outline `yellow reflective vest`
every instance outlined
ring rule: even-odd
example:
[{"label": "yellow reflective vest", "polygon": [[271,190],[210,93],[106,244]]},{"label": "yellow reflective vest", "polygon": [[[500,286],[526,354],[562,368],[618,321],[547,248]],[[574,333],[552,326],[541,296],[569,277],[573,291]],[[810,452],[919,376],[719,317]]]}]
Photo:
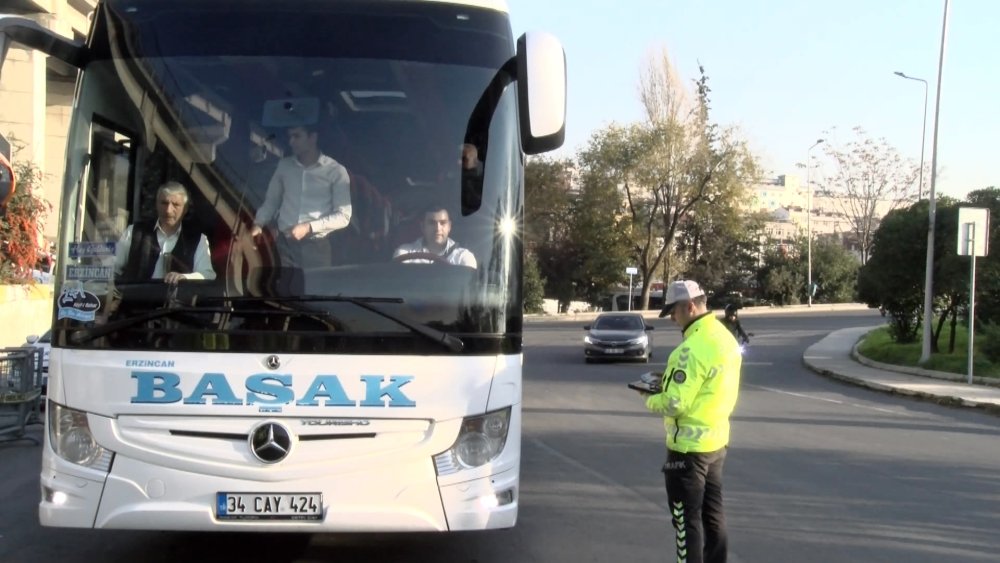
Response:
[{"label": "yellow reflective vest", "polygon": [[646,405],[649,410],[663,415],[668,449],[682,453],[695,452],[713,452],[728,445],[730,432],[730,416],[737,402],[742,358],[737,341],[726,327],[710,312],[691,322],[684,330],[682,343],[671,353],[663,376],[661,393],[649,396]]}]

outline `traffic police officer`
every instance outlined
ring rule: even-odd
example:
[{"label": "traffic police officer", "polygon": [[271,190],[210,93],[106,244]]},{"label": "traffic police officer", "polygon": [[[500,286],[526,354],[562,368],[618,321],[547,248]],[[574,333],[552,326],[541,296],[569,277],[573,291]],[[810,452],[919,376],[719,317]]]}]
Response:
[{"label": "traffic police officer", "polygon": [[670,510],[675,531],[678,562],[725,562],[727,555],[727,537],[723,510],[722,473],[730,431],[729,419],[737,401],[741,364],[738,343],[730,332],[707,308],[705,293],[695,281],[679,280],[668,286],[660,318],[668,316],[682,328],[683,341],[670,355],[663,377],[661,391],[656,394],[647,394],[646,409],[663,415],[666,432],[667,460],[663,468]]}]

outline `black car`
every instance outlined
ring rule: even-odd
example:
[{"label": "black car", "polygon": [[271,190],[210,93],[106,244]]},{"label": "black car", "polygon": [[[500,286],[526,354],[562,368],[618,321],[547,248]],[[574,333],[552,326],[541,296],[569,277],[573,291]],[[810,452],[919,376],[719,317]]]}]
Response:
[{"label": "black car", "polygon": [[596,359],[627,360],[639,360],[647,363],[652,354],[652,337],[649,333],[654,327],[647,324],[641,314],[624,312],[601,313],[592,324],[583,327],[589,332],[584,338],[584,349],[585,361],[589,363]]}]

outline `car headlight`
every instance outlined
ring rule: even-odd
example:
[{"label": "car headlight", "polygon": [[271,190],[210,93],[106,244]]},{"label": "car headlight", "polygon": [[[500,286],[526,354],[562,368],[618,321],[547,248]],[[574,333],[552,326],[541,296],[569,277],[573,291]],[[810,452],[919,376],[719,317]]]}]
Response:
[{"label": "car headlight", "polygon": [[108,472],[114,454],[98,444],[90,431],[86,413],[51,402],[47,406],[48,414],[48,420],[49,440],[52,448],[57,455],[69,462],[90,468]]},{"label": "car headlight", "polygon": [[588,335],[584,337],[584,342],[587,344],[594,344],[598,341],[597,340]]},{"label": "car headlight", "polygon": [[470,469],[482,466],[499,456],[505,445],[510,423],[510,407],[473,417],[467,417],[463,420],[459,434],[451,448],[434,457],[438,475],[452,474],[464,469]]},{"label": "car headlight", "polygon": [[647,335],[643,335],[639,337],[628,341],[629,344],[642,345],[643,345],[647,344],[648,340],[648,336]]}]

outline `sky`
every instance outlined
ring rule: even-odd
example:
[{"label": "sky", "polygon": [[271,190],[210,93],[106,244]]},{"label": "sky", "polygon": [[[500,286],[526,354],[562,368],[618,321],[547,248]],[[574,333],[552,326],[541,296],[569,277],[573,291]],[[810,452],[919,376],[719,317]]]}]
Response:
[{"label": "sky", "polygon": [[[544,31],[557,35],[566,50],[568,73],[566,144],[553,155],[572,158],[585,146],[593,133],[613,122],[621,124],[641,121],[644,116],[638,93],[639,79],[651,56],[664,48],[685,84],[692,85],[702,63],[710,80],[713,121],[738,128],[769,175],[802,174],[795,166],[811,156],[818,160],[817,178],[834,173],[818,148],[806,152],[819,139],[840,148],[855,138],[853,128],[860,125],[872,138],[883,139],[916,165],[921,158],[921,127],[924,116],[924,84],[893,75],[895,70],[928,81],[924,161],[929,171],[932,160],[935,102],[945,0],[508,0],[515,38],[527,31]],[[997,140],[1000,128],[1000,0],[950,0],[939,113],[936,194],[964,198],[968,191],[1000,185]],[[924,197],[930,184],[929,174],[925,174]]]}]

